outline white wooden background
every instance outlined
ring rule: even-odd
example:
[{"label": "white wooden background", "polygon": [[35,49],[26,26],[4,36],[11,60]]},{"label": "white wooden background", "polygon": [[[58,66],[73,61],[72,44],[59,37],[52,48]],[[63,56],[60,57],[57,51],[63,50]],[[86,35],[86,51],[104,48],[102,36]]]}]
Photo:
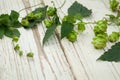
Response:
[{"label": "white wooden background", "polygon": [[[41,43],[45,33],[46,28],[45,30],[44,24],[38,24],[38,28],[36,28],[32,30],[26,30],[22,28],[19,29],[21,33],[21,35],[19,43],[21,47],[21,48],[24,52],[24,56],[22,57],[15,53],[11,39],[4,37],[4,39],[0,40],[0,80],[120,80],[120,63],[96,61],[97,58],[106,50],[113,44],[109,43],[108,43],[106,48],[103,50],[96,50],[91,43],[92,39],[94,36],[93,29],[93,25],[87,25],[86,31],[82,33],[80,33],[77,42],[73,43],[70,43],[67,39],[63,39],[61,42],[58,38],[59,28],[56,30],[56,32],[46,44],[43,48],[41,44]],[[11,10],[15,10],[18,11],[24,8],[42,3],[40,6],[49,5],[52,5],[50,0],[0,0],[0,14],[5,13],[10,13]],[[111,12],[108,5],[109,1],[107,0],[76,0],[90,9],[92,9],[93,13],[91,17],[84,20],[87,21],[92,21],[102,19],[107,13],[111,13]],[[75,0],[67,0],[65,4],[62,8],[58,10],[58,15],[60,16],[61,20],[66,13],[67,15],[67,10],[68,8]],[[35,7],[33,8],[27,9],[21,12],[20,13],[22,18],[23,17],[28,13],[33,10],[35,9]],[[29,52],[30,51],[34,52],[34,58],[30,59],[25,56],[27,52]],[[58,7],[65,1],[63,0],[52,0],[55,2],[55,6]],[[116,31],[117,29],[114,25],[114,27],[110,26],[107,33],[111,33],[111,31]]]}]

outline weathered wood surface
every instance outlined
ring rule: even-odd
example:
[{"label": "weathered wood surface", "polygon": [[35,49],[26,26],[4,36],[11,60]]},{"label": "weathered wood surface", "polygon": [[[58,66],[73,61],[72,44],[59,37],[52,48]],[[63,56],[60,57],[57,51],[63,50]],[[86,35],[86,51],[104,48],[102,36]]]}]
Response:
[{"label": "weathered wood surface", "polygon": [[[56,30],[56,32],[46,44],[43,48],[41,44],[46,28],[45,30],[44,24],[37,24],[38,28],[35,28],[31,30],[26,30],[22,28],[19,29],[21,33],[21,35],[19,43],[21,47],[22,50],[24,51],[24,56],[22,57],[15,53],[11,39],[4,37],[4,39],[0,40],[0,80],[120,80],[120,63],[113,63],[108,62],[96,61],[97,58],[106,50],[113,44],[109,43],[108,43],[106,48],[103,50],[98,50],[94,49],[92,44],[91,43],[92,38],[94,37],[93,30],[93,25],[87,25],[86,31],[85,32],[80,34],[76,43],[71,43],[65,39],[61,40],[60,42],[58,38],[59,28]],[[14,10],[18,11],[26,7],[28,7],[36,5],[40,3],[42,3],[40,6],[48,5],[52,5],[51,0],[0,0],[0,14],[5,13],[10,13],[11,10]],[[108,0],[76,0],[79,2],[86,6],[90,9],[92,9],[93,13],[91,17],[84,20],[88,21],[92,21],[101,19],[108,13],[112,13],[109,9]],[[58,10],[58,15],[60,16],[61,20],[66,13],[67,15],[67,10],[68,8],[75,0],[67,0],[65,4],[62,8]],[[28,13],[31,11],[35,9],[35,7],[21,11],[19,16],[23,17]],[[35,53],[34,57],[33,59],[29,59],[25,56],[27,52],[31,51]],[[63,0],[54,0],[56,8],[57,7],[58,7],[65,1]],[[110,27],[112,28],[108,30],[109,33],[114,30],[115,31],[118,29],[114,27]]]}]

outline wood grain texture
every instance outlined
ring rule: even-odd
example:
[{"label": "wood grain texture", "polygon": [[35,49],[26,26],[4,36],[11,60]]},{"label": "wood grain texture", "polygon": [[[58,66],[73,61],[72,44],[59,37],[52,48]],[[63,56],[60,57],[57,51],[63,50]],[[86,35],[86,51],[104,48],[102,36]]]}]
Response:
[{"label": "wood grain texture", "polygon": [[[0,41],[0,71],[0,80],[120,80],[120,63],[101,62],[96,60],[104,51],[109,49],[113,44],[109,43],[108,43],[106,48],[102,50],[96,50],[91,43],[93,36],[94,38],[93,27],[95,25],[87,25],[85,32],[79,34],[78,39],[75,43],[70,43],[67,39],[63,39],[61,42],[59,38],[60,29],[60,25],[57,29],[54,34],[46,44],[43,48],[42,44],[42,40],[45,34],[46,29],[43,23],[42,24],[38,24],[34,29],[30,30],[26,30],[22,28],[19,29],[21,33],[21,36],[19,42],[21,48],[24,52],[24,53],[23,57],[21,57],[14,51],[14,47],[12,42],[10,38],[5,37],[1,40]],[[41,3],[42,4],[35,7],[34,7],[26,9],[20,12],[20,19],[26,15],[37,7],[47,5],[52,6],[54,5],[50,2],[53,0],[4,0],[0,0],[0,14],[5,13],[10,13],[11,10],[15,10],[18,11],[24,8],[36,5]],[[92,9],[93,13],[91,17],[85,19],[85,21],[93,21],[102,19],[107,13],[112,13],[109,9],[109,0],[76,0],[81,3],[90,9]],[[58,10],[58,14],[60,18],[61,21],[63,17],[63,16],[67,14],[67,10],[69,7],[75,0],[66,0],[65,4],[62,8]],[[54,0],[54,3],[56,7],[60,7],[64,0]],[[34,52],[34,58],[30,59],[26,57],[26,53],[28,52],[30,51]],[[112,31],[117,31],[117,27],[110,26],[110,30],[109,28],[108,31],[109,35]]]}]

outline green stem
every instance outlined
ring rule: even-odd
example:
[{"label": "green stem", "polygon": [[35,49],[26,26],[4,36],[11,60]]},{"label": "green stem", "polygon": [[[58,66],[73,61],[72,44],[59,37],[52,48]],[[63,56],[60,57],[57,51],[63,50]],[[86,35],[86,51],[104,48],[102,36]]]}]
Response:
[{"label": "green stem", "polygon": [[95,20],[94,22],[85,22],[85,24],[96,24]]},{"label": "green stem", "polygon": [[[61,6],[56,9],[60,9],[65,5],[66,1],[67,0],[64,0],[64,1]],[[53,5],[55,8],[55,4],[54,1],[52,1],[50,2],[54,4]]]},{"label": "green stem", "polygon": [[65,5],[66,1],[67,0],[64,0],[63,4],[59,7],[56,9],[60,9]]}]

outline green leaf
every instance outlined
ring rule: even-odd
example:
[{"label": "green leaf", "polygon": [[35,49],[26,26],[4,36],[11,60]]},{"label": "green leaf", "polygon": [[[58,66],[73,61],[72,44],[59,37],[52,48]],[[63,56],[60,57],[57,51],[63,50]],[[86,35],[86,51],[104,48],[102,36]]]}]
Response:
[{"label": "green leaf", "polygon": [[53,18],[53,23],[51,27],[47,29],[47,30],[43,39],[43,46],[47,40],[48,40],[55,30],[58,25],[60,24],[59,19],[59,18],[56,14]]},{"label": "green leaf", "polygon": [[117,43],[110,48],[112,49],[110,49],[104,53],[104,54],[99,57],[98,60],[106,61],[110,61],[110,62],[114,61],[115,62],[119,62],[120,60],[120,42]]},{"label": "green leaf", "polygon": [[68,14],[71,15],[77,16],[76,17],[77,19],[81,19],[81,17],[86,17],[91,15],[92,11],[90,10],[89,10],[81,4],[76,1],[70,6],[70,8],[68,10]]},{"label": "green leaf", "polygon": [[118,19],[120,16],[120,11],[118,11],[117,16]]},{"label": "green leaf", "polygon": [[61,34],[61,39],[67,36],[68,36],[68,34],[72,32],[74,25],[73,24],[66,21],[64,21],[63,23],[62,21]]},{"label": "green leaf", "polygon": [[20,36],[20,32],[16,29],[14,28],[19,28],[21,25],[19,21],[18,20],[19,16],[19,12],[18,14],[17,12],[12,10],[10,15],[6,14],[1,14],[0,17],[0,38],[1,38],[5,35],[8,37],[12,38],[15,37],[19,37]]},{"label": "green leaf", "polygon": [[5,28],[1,26],[0,27],[0,39],[2,39],[4,35]]},{"label": "green leaf", "polygon": [[12,9],[10,16],[11,20],[13,21],[17,21],[19,17],[19,13],[13,10]]},{"label": "green leaf", "polygon": [[19,13],[13,10],[12,9],[10,16],[9,14],[10,18],[10,19],[8,23],[8,27],[12,27],[17,28],[21,27],[21,25],[19,21],[18,22],[19,14]]},{"label": "green leaf", "polygon": [[20,22],[18,21],[14,21],[13,23],[13,27],[16,28],[20,28],[22,26]]},{"label": "green leaf", "polygon": [[0,24],[7,25],[7,23],[8,23],[10,19],[9,20],[9,15],[7,14],[2,14],[0,17]]},{"label": "green leaf", "polygon": [[107,14],[106,16],[110,17],[109,18],[108,20],[109,22],[118,26],[120,26],[120,13],[118,11],[117,15]]},{"label": "green leaf", "polygon": [[111,14],[107,14],[106,16],[108,16],[110,21],[112,22],[116,20],[116,16]]},{"label": "green leaf", "polygon": [[20,37],[20,31],[19,33],[18,29],[14,29],[10,30],[11,29],[5,29],[5,36],[12,38],[16,37]]}]

